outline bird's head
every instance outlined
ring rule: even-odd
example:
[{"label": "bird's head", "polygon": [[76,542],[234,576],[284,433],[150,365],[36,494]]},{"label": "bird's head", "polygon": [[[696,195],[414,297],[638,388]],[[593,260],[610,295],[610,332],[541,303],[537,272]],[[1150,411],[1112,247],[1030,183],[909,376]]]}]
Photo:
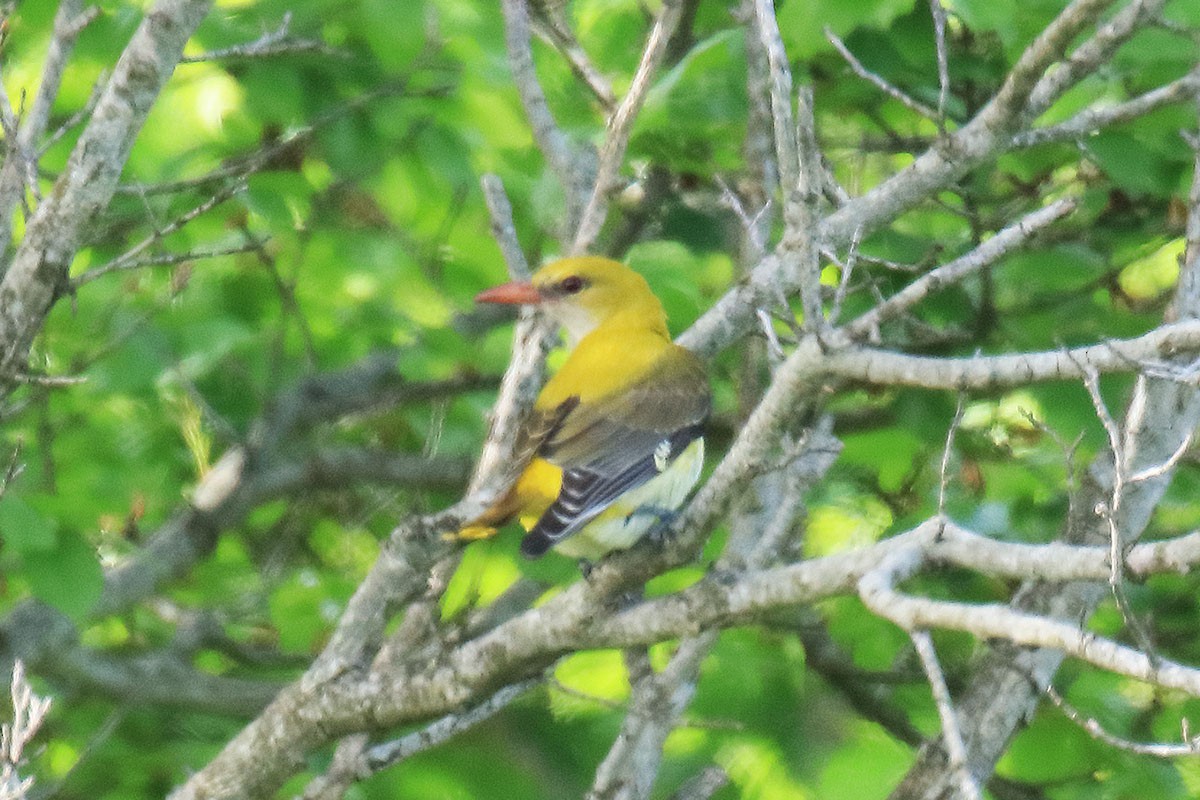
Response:
[{"label": "bird's head", "polygon": [[535,273],[530,282],[512,282],[486,291],[476,296],[476,302],[511,304],[536,304],[543,308],[566,329],[571,339],[577,342],[601,324],[618,320],[659,330],[666,336],[665,315],[659,302],[642,276],[619,262],[602,257],[584,256],[563,259],[549,263]]}]

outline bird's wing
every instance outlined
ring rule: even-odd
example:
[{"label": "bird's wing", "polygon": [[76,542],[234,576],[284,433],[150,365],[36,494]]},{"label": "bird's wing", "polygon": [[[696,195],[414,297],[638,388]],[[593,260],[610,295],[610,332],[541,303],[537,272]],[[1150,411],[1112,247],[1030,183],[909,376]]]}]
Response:
[{"label": "bird's wing", "polygon": [[642,380],[609,397],[573,407],[543,441],[538,454],[564,469],[559,495],[521,545],[526,555],[537,555],[578,530],[621,495],[656,476],[700,435],[712,403],[702,363],[691,353],[678,348]]},{"label": "bird's wing", "polygon": [[554,436],[570,413],[579,403],[578,397],[571,397],[557,405],[542,409],[533,409],[518,431],[511,461],[506,468],[508,476],[506,491],[478,516],[468,521],[457,533],[457,537],[463,539],[487,538],[496,534],[496,528],[505,524],[520,512],[527,499],[521,494],[521,480],[546,442]]}]

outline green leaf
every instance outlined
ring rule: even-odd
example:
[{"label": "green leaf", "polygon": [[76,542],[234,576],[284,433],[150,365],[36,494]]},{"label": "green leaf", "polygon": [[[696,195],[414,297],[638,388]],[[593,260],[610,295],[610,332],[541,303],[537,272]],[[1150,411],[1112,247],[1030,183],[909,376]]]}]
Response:
[{"label": "green leaf", "polygon": [[889,736],[877,725],[859,720],[841,735],[853,732],[831,755],[820,775],[818,796],[833,798],[841,797],[862,800],[886,797],[911,765],[912,757],[907,747]]},{"label": "green leaf", "polygon": [[1157,195],[1169,195],[1174,191],[1177,181],[1174,167],[1159,152],[1128,133],[1117,131],[1106,131],[1087,139],[1088,148],[1101,168],[1118,185],[1130,192]]},{"label": "green leaf", "polygon": [[651,89],[637,123],[631,143],[631,149],[684,170],[706,175],[738,166],[747,105],[745,90],[745,62],[742,34],[737,31],[724,31],[698,44]]},{"label": "green leaf", "polygon": [[290,172],[271,172],[254,175],[248,181],[248,189],[243,196],[247,209],[263,217],[271,229],[297,229],[303,227],[311,209],[310,195],[311,187],[301,174]]},{"label": "green leaf", "polygon": [[426,32],[424,0],[407,0],[400,6],[389,0],[364,0],[362,33],[366,38],[373,53],[381,65],[391,70],[399,70],[409,65],[425,46]]},{"label": "green leaf", "polygon": [[77,621],[81,621],[100,595],[103,585],[103,574],[96,552],[81,534],[72,533],[59,536],[57,548],[27,552],[23,558],[24,572],[36,597],[61,611]]},{"label": "green leaf", "polygon": [[19,496],[8,495],[0,499],[0,538],[6,546],[10,546],[19,553],[25,554],[51,550],[57,541],[55,522],[44,515]]},{"label": "green leaf", "polygon": [[867,26],[885,28],[896,18],[910,11],[913,5],[911,0],[857,0],[853,3],[842,0],[789,0],[778,9],[777,16],[780,31],[788,53],[793,58],[807,59],[819,53],[832,50],[832,45],[826,40],[823,30],[827,25],[842,38],[857,28]]}]

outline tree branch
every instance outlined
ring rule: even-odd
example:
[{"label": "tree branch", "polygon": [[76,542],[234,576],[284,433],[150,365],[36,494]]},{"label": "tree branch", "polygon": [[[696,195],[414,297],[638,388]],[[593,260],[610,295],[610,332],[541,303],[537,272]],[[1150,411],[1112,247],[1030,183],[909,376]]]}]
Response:
[{"label": "tree branch", "polygon": [[[88,124],[81,135],[52,194],[37,209],[10,266],[0,280],[0,374],[19,369],[54,300],[64,288],[70,266],[85,230],[108,204],[137,133],[182,54],[185,43],[208,12],[212,0],[160,0],[150,10],[122,54]],[[12,390],[11,384],[0,380],[0,397]]]},{"label": "tree branch", "polygon": [[682,0],[664,0],[649,36],[629,89],[608,121],[605,140],[601,150],[591,193],[582,212],[570,253],[578,255],[590,250],[602,226],[607,213],[608,198],[625,153],[634,122],[649,89],[651,79],[665,55],[669,41],[680,21],[683,5]]}]

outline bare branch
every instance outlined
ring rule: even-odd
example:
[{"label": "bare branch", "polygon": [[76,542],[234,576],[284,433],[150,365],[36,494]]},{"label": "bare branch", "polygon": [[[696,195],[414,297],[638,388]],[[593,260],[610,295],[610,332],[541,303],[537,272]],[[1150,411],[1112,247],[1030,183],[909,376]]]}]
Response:
[{"label": "bare branch", "polygon": [[938,516],[945,518],[946,497],[949,481],[949,465],[953,452],[954,440],[958,429],[961,424],[965,408],[965,395],[960,392],[958,398],[954,416],[948,428],[942,454],[939,472]]},{"label": "bare branch", "polygon": [[616,107],[617,100],[609,82],[597,69],[579,43],[560,7],[555,3],[537,3],[533,9],[535,30],[546,38],[566,59],[572,70],[597,99],[606,113],[611,114]]},{"label": "bare branch", "polygon": [[[830,259],[838,264],[841,272],[837,289],[828,315],[829,323],[835,326],[839,321],[845,300],[859,255],[858,250],[862,236],[856,234],[850,245],[844,263],[834,257]],[[875,341],[877,327],[873,327],[868,334],[868,341]]]},{"label": "bare branch", "polygon": [[570,252],[578,255],[590,249],[599,233],[607,213],[608,198],[624,157],[634,122],[649,88],[651,79],[666,53],[667,45],[681,18],[683,0],[665,0],[652,29],[628,91],[608,121],[605,140],[599,155],[599,161],[591,193],[582,213]]},{"label": "bare branch", "polygon": [[[69,269],[84,231],[109,202],[133,142],[153,104],[181,56],[184,44],[209,10],[212,0],[160,0],[148,13],[130,41],[97,104],[96,111],[80,137],[53,192],[30,219],[24,237],[0,283],[0,340],[7,347],[0,355],[0,373],[21,367],[48,311],[67,280]],[[7,392],[0,382],[0,394]]]},{"label": "bare branch", "polygon": [[489,173],[482,176],[480,180],[492,225],[492,233],[502,253],[510,275],[515,280],[528,280],[531,272],[520,243],[512,216],[512,208],[502,181],[497,175]]},{"label": "bare branch", "polygon": [[1055,706],[1069,719],[1095,739],[1115,748],[1140,755],[1147,755],[1160,758],[1170,758],[1200,755],[1200,737],[1190,735],[1185,718],[1182,732],[1183,742],[1178,744],[1160,743],[1145,743],[1132,741],[1111,733],[1104,728],[1099,721],[1082,713],[1072,705],[1052,686],[1047,686],[1046,693]]},{"label": "bare branch", "polygon": [[797,274],[795,283],[799,286],[804,315],[804,328],[810,331],[824,331],[828,326],[822,307],[820,276],[820,253],[816,233],[819,229],[818,203],[822,194],[823,174],[820,169],[821,157],[816,141],[812,89],[808,85],[798,88],[796,112],[797,184],[784,186],[784,209],[785,233],[780,248],[781,261],[787,269],[794,269]]},{"label": "bare branch", "polygon": [[710,766],[686,783],[672,796],[671,800],[708,800],[718,791],[728,785],[729,779],[724,770],[716,766]]},{"label": "bare branch", "polygon": [[21,474],[24,470],[24,466],[20,459],[24,444],[22,439],[18,439],[3,474],[3,476],[0,480],[0,498],[2,498],[12,484]]},{"label": "bare branch", "polygon": [[527,0],[503,0],[502,5],[506,26],[506,45],[514,82],[536,141],[563,188],[566,196],[566,231],[575,230],[583,204],[584,180],[578,173],[576,162],[578,154],[555,121],[537,77],[531,47]]},{"label": "bare branch", "polygon": [[949,92],[950,82],[948,68],[948,59],[946,41],[946,12],[941,0],[930,0],[931,12],[934,24],[936,53],[939,84],[939,92],[937,112],[937,119],[940,130],[944,133],[946,120],[946,108]]},{"label": "bare branch", "polygon": [[634,680],[630,708],[623,723],[621,733],[596,771],[595,778],[585,800],[644,800],[648,798],[659,770],[663,744],[694,694],[701,663],[716,642],[717,632],[711,631],[683,640],[663,672],[656,675],[643,655],[640,668],[645,672]]},{"label": "bare branch", "polygon": [[13,712],[13,721],[0,726],[0,800],[24,800],[33,784],[33,778],[20,778],[19,769],[24,765],[25,757],[24,751],[32,742],[43,722],[51,704],[50,699],[39,697],[25,679],[25,669],[22,661],[18,658],[13,664],[10,685],[10,693]]},{"label": "bare branch", "polygon": [[291,12],[285,12],[277,30],[266,32],[254,41],[192,56],[185,56],[179,60],[181,64],[189,64],[220,60],[265,58],[287,54],[316,53],[346,57],[344,53],[330,47],[320,40],[294,39],[290,37]]},{"label": "bare branch", "polygon": [[448,716],[429,725],[425,729],[396,740],[371,747],[366,753],[366,765],[372,771],[377,771],[448,740],[457,734],[493,716],[531,689],[540,684],[540,679],[531,679],[508,686],[498,691],[485,701],[459,714]]},{"label": "bare branch", "polygon": [[495,715],[531,689],[540,684],[540,679],[531,679],[503,688],[481,703],[460,713],[449,714],[421,729],[391,741],[369,746],[364,735],[351,737],[350,745],[355,751],[354,757],[338,759],[328,772],[311,783],[302,795],[303,800],[340,800],[344,792],[351,784],[392,766],[417,754],[433,748]]},{"label": "bare branch", "polygon": [[798,158],[798,146],[792,111],[792,76],[776,18],[772,0],[754,0],[755,26],[766,55],[770,79],[768,85],[777,164],[780,184],[785,194],[797,185],[799,165]]},{"label": "bare branch", "polygon": [[[936,122],[944,118],[938,111],[916,100],[875,73],[867,69],[853,54],[841,39],[832,29],[826,26],[824,32],[826,38],[842,56],[851,68],[858,76],[871,83],[888,95],[919,115]],[[937,4],[937,0],[931,1]]]},{"label": "bare branch", "polygon": [[[246,243],[212,249],[157,254],[137,258],[132,250],[114,260],[85,272],[73,280],[73,286],[77,288],[105,275],[116,272],[127,272],[153,266],[170,266],[187,262],[204,260],[257,251],[266,243],[256,239]],[[140,251],[151,242],[160,240],[164,234],[159,233],[149,238],[135,249]]]},{"label": "bare branch", "polygon": [[1169,83],[1124,102],[1107,106],[1091,106],[1063,122],[1040,128],[1034,128],[1015,134],[1012,141],[1013,148],[1025,148],[1047,143],[1082,139],[1099,130],[1140,117],[1156,109],[1182,100],[1192,95],[1200,84],[1200,69],[1196,69],[1184,76]]},{"label": "bare branch", "polygon": [[1030,119],[1038,117],[1069,88],[1110,60],[1118,48],[1149,22],[1159,16],[1166,0],[1135,0],[1130,5],[1120,10],[1109,22],[1098,29],[1096,34],[1080,45],[1062,62],[1039,79],[1029,95],[1026,113]]},{"label": "bare branch", "polygon": [[981,800],[980,788],[967,766],[967,754],[956,712],[931,638],[928,631],[910,631],[910,636],[928,679],[942,726],[943,736],[950,759],[950,766],[958,773],[962,792],[966,800]]},{"label": "bare branch", "polygon": [[1073,212],[1077,205],[1075,198],[1064,198],[1031,213],[996,234],[968,253],[924,275],[884,302],[880,303],[845,327],[846,333],[856,338],[868,335],[882,323],[910,308],[934,292],[959,281],[971,274],[999,260],[1012,251],[1023,246],[1042,229]]},{"label": "bare branch", "polygon": [[1082,77],[1082,71],[1072,71],[1067,80],[1053,79],[1043,83],[1043,75],[1054,62],[1060,58],[1075,37],[1098,20],[1114,0],[1074,0],[1052,21],[1026,49],[1010,72],[1000,90],[968,127],[983,126],[996,133],[1014,131],[1026,114],[1034,118],[1041,112],[1032,112],[1032,107],[1040,106],[1045,100],[1039,99],[1039,103],[1031,103],[1031,95],[1037,90],[1042,98],[1052,98]]},{"label": "bare branch", "polygon": [[36,794],[34,800],[55,800],[78,773],[89,766],[92,759],[113,734],[127,715],[126,708],[117,708],[107,715],[102,724],[92,731],[86,743],[68,770],[56,778],[54,782],[41,788]]},{"label": "bare branch", "polygon": [[245,181],[237,181],[215,192],[212,196],[155,231],[129,250],[107,263],[89,270],[72,281],[72,286],[76,288],[109,273],[132,269],[135,265],[140,263],[137,257],[151,247],[184,227],[190,222],[212,209],[244,191],[246,187]]},{"label": "bare branch", "polygon": [[1128,452],[1124,445],[1126,440],[1108,409],[1099,389],[1099,375],[1094,367],[1087,365],[1083,367],[1083,380],[1096,413],[1105,431],[1114,462],[1111,500],[1106,507],[1099,510],[1102,516],[1106,519],[1109,531],[1110,555],[1110,568],[1109,585],[1128,625],[1132,617],[1122,587],[1124,580],[1124,549],[1117,520],[1121,510],[1121,502],[1128,473]]},{"label": "bare branch", "polygon": [[50,387],[61,387],[74,386],[86,382],[87,378],[81,376],[37,374],[25,371],[0,374],[0,379],[7,380],[19,385]]},{"label": "bare branch", "polygon": [[409,97],[439,97],[450,91],[444,84],[425,89],[411,89],[411,76],[406,75],[383,83],[375,88],[337,104],[318,114],[305,125],[290,130],[284,135],[264,145],[258,150],[197,177],[151,184],[131,183],[119,184],[115,190],[116,194],[146,197],[204,188],[231,180],[242,181],[270,164],[282,154],[302,143],[326,126],[345,119],[347,115],[368,106],[381,99],[398,96]]},{"label": "bare branch", "polygon": [[1187,322],[1163,325],[1140,337],[1063,350],[960,358],[939,358],[908,355],[866,348],[854,348],[830,353],[820,365],[815,357],[807,369],[845,378],[876,384],[917,386],[931,389],[954,390],[960,389],[985,390],[1039,381],[1079,379],[1088,365],[1101,373],[1138,371],[1142,366],[1155,363],[1164,356],[1194,350],[1200,346],[1200,327]]},{"label": "bare branch", "polygon": [[[38,141],[44,134],[60,87],[64,71],[78,36],[100,13],[98,5],[83,9],[81,0],[65,0],[59,4],[54,21],[54,30],[43,66],[38,91],[28,113],[18,126],[5,95],[2,103],[7,147],[9,154],[0,170],[0,253],[7,251],[10,241],[13,216],[16,206],[20,204],[25,185],[30,185],[36,192],[37,178]],[[0,96],[4,88],[0,85]]]},{"label": "bare branch", "polygon": [[104,90],[109,78],[108,72],[104,71],[98,77],[84,106],[72,114],[47,136],[38,149],[37,157],[41,158],[59,141],[71,130],[80,124],[92,114]]},{"label": "bare branch", "polygon": [[873,612],[907,630],[938,628],[965,631],[984,639],[1004,639],[1019,645],[1052,648],[1113,672],[1200,696],[1200,670],[1161,658],[1155,659],[1138,650],[1092,634],[1076,625],[1016,611],[1001,605],[971,605],[915,597],[898,592],[894,586],[920,568],[924,557],[916,550],[891,555],[876,569],[864,576],[859,583],[860,598]]}]

